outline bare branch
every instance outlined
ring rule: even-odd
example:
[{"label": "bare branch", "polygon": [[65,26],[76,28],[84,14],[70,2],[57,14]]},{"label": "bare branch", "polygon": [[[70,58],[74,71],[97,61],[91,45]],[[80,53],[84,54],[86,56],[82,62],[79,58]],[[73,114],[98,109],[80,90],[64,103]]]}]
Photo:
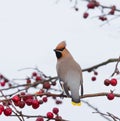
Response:
[{"label": "bare branch", "polygon": [[120,73],[118,67],[118,65],[120,61],[120,56],[116,64],[115,69],[112,75],[111,76],[111,77],[115,75],[115,74],[119,74]]},{"label": "bare branch", "polygon": [[106,65],[110,63],[117,62],[119,61],[119,58],[112,58],[110,59],[109,59],[105,61],[91,67],[83,69],[82,71],[84,72],[87,71],[91,71],[100,67]]},{"label": "bare branch", "polygon": [[[22,114],[23,117],[29,118],[33,118],[42,117],[48,119],[48,117],[40,115],[28,115]],[[58,120],[61,121],[68,121],[70,120],[60,119]],[[59,119],[53,118],[51,119],[53,120],[57,120]],[[15,116],[17,115],[15,115],[10,115],[14,117]],[[18,115],[18,116],[22,116],[20,115]]]},{"label": "bare branch", "polygon": [[119,118],[116,116],[108,112],[106,113],[98,112],[94,112],[92,113],[97,113],[101,115],[101,116],[105,116],[106,118],[109,117],[113,119],[114,120],[109,120],[112,121],[120,121],[120,118]]},{"label": "bare branch", "polygon": [[[66,95],[62,94],[64,93],[58,94],[48,92],[44,93],[38,94],[29,94],[32,96],[38,96],[42,97],[40,96],[54,97],[58,97],[71,98],[66,96],[68,95]],[[85,94],[79,98],[82,98],[80,99],[86,98],[99,97],[104,96],[108,96],[106,95],[110,92],[99,92],[99,93]],[[8,99],[1,99],[0,102],[2,102],[7,101],[12,99],[10,98],[6,98]],[[120,97],[120,94],[116,93],[114,93],[115,98],[116,97]],[[22,98],[25,97],[20,95],[21,99]]]},{"label": "bare branch", "polygon": [[[87,104],[87,105],[98,113],[101,115],[99,116],[101,116],[107,120],[109,121],[113,121],[111,120],[107,117],[105,115],[101,114],[101,111],[89,103],[89,102],[82,100],[83,103]],[[93,113],[94,113],[94,112],[93,111]]]}]

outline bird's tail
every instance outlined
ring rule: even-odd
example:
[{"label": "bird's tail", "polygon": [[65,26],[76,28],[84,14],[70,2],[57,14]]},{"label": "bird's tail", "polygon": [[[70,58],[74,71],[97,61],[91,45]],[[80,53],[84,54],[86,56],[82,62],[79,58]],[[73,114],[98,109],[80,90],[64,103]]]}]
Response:
[{"label": "bird's tail", "polygon": [[78,103],[71,101],[73,102],[71,102],[73,106],[81,106],[81,102],[78,102]]}]

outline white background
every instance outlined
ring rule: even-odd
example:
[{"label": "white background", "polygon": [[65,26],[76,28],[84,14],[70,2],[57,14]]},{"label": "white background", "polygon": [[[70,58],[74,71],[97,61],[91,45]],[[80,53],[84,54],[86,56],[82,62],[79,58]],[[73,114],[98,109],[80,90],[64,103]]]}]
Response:
[{"label": "white background", "polygon": [[[79,12],[75,12],[73,8],[74,4],[69,2],[69,0],[65,2],[61,0],[57,5],[55,0],[22,0],[20,1],[12,0],[11,1],[7,0],[1,1],[0,2],[0,73],[6,76],[10,79],[16,78],[23,77],[27,75],[27,71],[21,72],[16,71],[21,68],[32,67],[37,67],[41,70],[47,75],[56,76],[56,58],[54,54],[53,50],[58,43],[63,40],[66,40],[68,48],[76,60],[81,66],[83,68],[89,67],[96,64],[106,60],[110,58],[115,58],[119,57],[120,53],[120,31],[119,18],[101,27],[104,22],[99,21],[95,16],[100,13],[99,10],[94,11],[96,12],[90,11],[91,12],[89,19],[85,20],[82,17],[83,12],[86,11],[85,2],[80,2],[80,8]],[[100,121],[106,120],[102,118],[97,114],[92,114],[93,110],[89,108],[85,103],[80,107],[73,107],[71,104],[69,99],[65,99],[64,104],[60,106],[58,106],[60,110],[60,115],[65,119],[72,121],[91,121],[95,120]],[[103,84],[104,79],[110,76],[114,69],[114,65],[110,64],[110,66],[105,66],[98,69],[99,75],[96,82],[92,82],[90,79],[93,74],[84,73],[84,85],[85,93],[91,93],[107,91],[114,88],[116,93],[120,91],[119,84],[115,87],[105,87]],[[105,97],[98,97],[96,98],[89,98],[85,99],[97,108],[101,110],[103,113],[110,112],[114,114],[119,117],[120,108],[119,107],[120,103],[118,98],[112,101],[108,101]],[[49,111],[54,107],[54,103],[50,99],[50,103],[47,104],[39,109],[39,111],[36,111],[36,114],[41,114],[45,115],[47,111]],[[14,118],[6,118],[3,114],[0,118],[1,121],[5,120],[10,121]],[[26,108],[25,113],[27,114],[29,110],[34,116],[35,111],[30,108]],[[30,121],[34,121],[36,119],[27,119]],[[112,4],[109,2],[110,6]],[[117,6],[119,4],[116,2]]]}]

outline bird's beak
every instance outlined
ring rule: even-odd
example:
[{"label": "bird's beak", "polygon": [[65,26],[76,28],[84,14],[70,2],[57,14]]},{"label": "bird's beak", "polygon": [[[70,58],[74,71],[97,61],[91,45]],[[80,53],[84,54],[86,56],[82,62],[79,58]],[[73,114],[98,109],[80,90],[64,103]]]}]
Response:
[{"label": "bird's beak", "polygon": [[55,52],[56,52],[56,49],[52,50]]}]

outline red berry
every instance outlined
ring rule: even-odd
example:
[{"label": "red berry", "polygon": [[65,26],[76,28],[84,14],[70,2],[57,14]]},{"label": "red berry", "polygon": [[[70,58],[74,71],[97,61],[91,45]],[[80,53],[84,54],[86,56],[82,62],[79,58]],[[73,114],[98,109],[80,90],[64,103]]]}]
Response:
[{"label": "red berry", "polygon": [[0,84],[3,88],[4,87],[6,82],[5,81],[1,81],[3,82],[0,82]]},{"label": "red berry", "polygon": [[62,101],[60,100],[56,100],[56,104],[62,104]]},{"label": "red berry", "polygon": [[52,108],[54,109],[52,110],[54,114],[58,114],[59,110],[59,109],[55,107],[56,108]]},{"label": "red berry", "polygon": [[33,96],[29,94],[25,94],[27,95],[23,96],[23,100],[26,102],[27,99],[33,99]]},{"label": "red berry", "polygon": [[104,85],[109,86],[110,84],[110,80],[109,79],[105,79],[104,81]]},{"label": "red berry", "polygon": [[31,79],[29,78],[27,78],[26,83],[29,84],[31,83]]},{"label": "red berry", "polygon": [[96,71],[94,71],[94,75],[98,75],[98,72]]},{"label": "red berry", "polygon": [[33,109],[37,109],[40,105],[39,101],[36,99],[32,101],[32,105]]},{"label": "red berry", "polygon": [[52,112],[48,112],[47,114],[47,118],[52,119],[53,119],[54,116]]},{"label": "red berry", "polygon": [[110,10],[109,14],[114,15],[115,12],[116,11],[111,9],[111,12]]},{"label": "red berry", "polygon": [[91,79],[92,81],[96,81],[96,77],[93,76]]},{"label": "red berry", "polygon": [[116,10],[116,6],[114,4],[111,8],[112,10]]},{"label": "red berry", "polygon": [[87,4],[87,7],[90,9],[94,9],[95,7],[95,2],[91,1]]},{"label": "red berry", "polygon": [[1,73],[0,76],[0,80],[4,78],[4,77]]},{"label": "red berry", "polygon": [[51,86],[49,82],[44,82],[43,87],[43,88],[48,89],[50,89]]},{"label": "red berry", "polygon": [[0,116],[4,110],[4,106],[0,104]]},{"label": "red berry", "polygon": [[91,69],[86,70],[90,73],[91,71],[92,73],[92,69]]},{"label": "red berry", "polygon": [[24,102],[29,106],[33,105],[32,104],[33,99],[28,99]]},{"label": "red berry", "polygon": [[108,19],[104,16],[99,16],[99,19],[102,21],[104,21]]},{"label": "red berry", "polygon": [[4,77],[4,82],[7,82],[5,83],[9,82],[9,80],[5,78]]},{"label": "red berry", "polygon": [[18,105],[20,108],[24,108],[25,104],[25,102],[23,101],[19,101]]},{"label": "red berry", "polygon": [[43,117],[39,117],[35,120],[38,121],[44,121]]},{"label": "red berry", "polygon": [[19,102],[21,101],[17,102],[14,102],[15,107],[16,106],[19,106]]},{"label": "red berry", "polygon": [[12,101],[14,102],[18,102],[22,99],[17,95],[16,95],[12,97]]},{"label": "red berry", "polygon": [[12,109],[10,107],[6,107],[8,108],[4,109],[4,115],[6,116],[10,116],[12,113]]},{"label": "red berry", "polygon": [[86,12],[83,14],[83,18],[85,18],[86,19],[89,15],[90,14]]},{"label": "red berry", "polygon": [[110,80],[110,84],[113,86],[116,86],[117,84],[117,79],[113,78]]},{"label": "red berry", "polygon": [[7,86],[12,87],[12,84],[10,83],[7,84],[9,85]]},{"label": "red berry", "polygon": [[111,8],[110,12],[109,13],[109,14],[114,15],[116,8],[117,7],[113,5]]},{"label": "red berry", "polygon": [[48,98],[47,97],[43,97],[42,100],[43,102],[47,102]]},{"label": "red berry", "polygon": [[110,100],[113,100],[115,96],[114,95],[112,92],[107,94],[107,98]]},{"label": "red berry", "polygon": [[42,80],[40,76],[36,76],[36,80],[35,78],[36,81],[41,81]]},{"label": "red berry", "polygon": [[0,115],[1,115],[3,111],[1,109],[0,111]]},{"label": "red berry", "polygon": [[4,107],[1,103],[0,106],[0,110],[4,111]]},{"label": "red berry", "polygon": [[33,77],[37,76],[37,74],[38,73],[34,72],[32,74]]}]

